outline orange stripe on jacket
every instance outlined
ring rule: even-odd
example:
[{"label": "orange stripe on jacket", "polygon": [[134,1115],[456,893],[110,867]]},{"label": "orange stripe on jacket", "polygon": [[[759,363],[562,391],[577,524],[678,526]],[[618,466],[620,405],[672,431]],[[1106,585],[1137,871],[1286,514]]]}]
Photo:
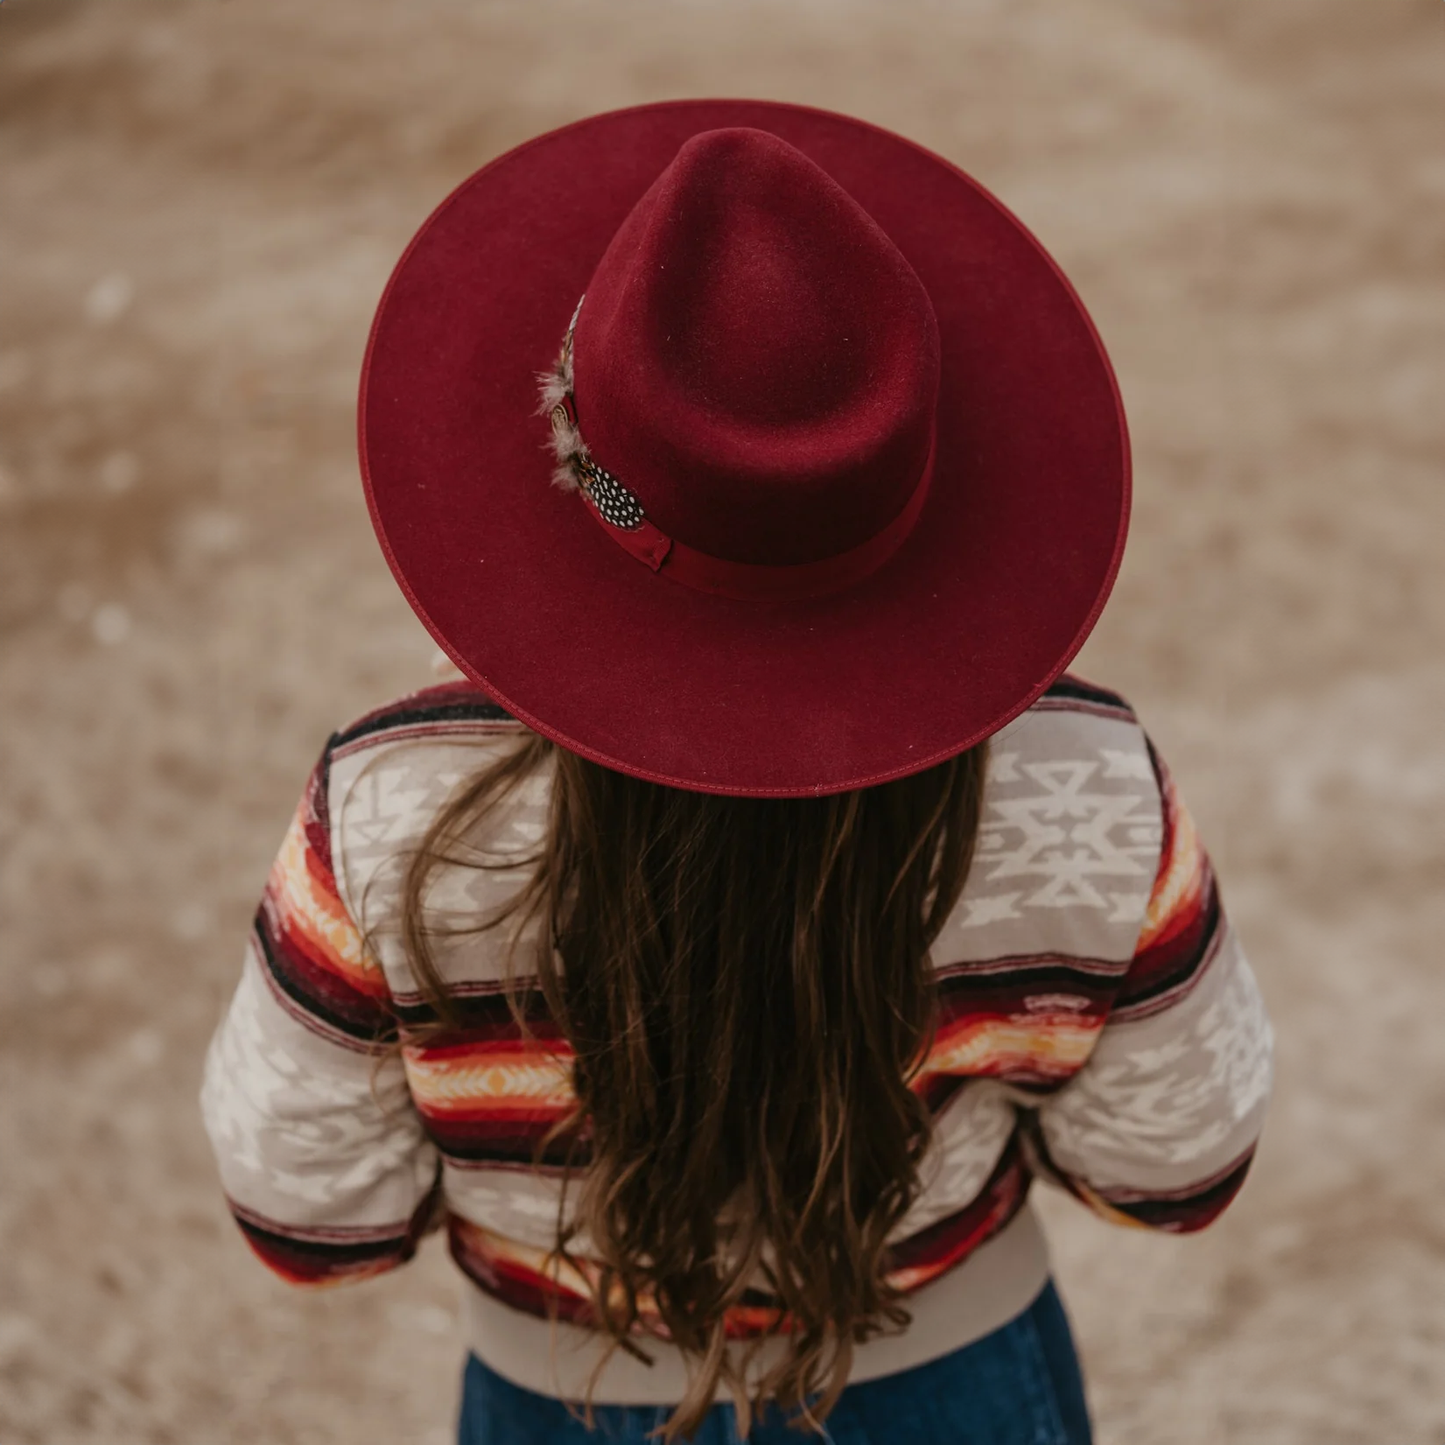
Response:
[{"label": "orange stripe on jacket", "polygon": [[1198,909],[1208,880],[1209,864],[1192,818],[1168,773],[1164,771],[1161,777],[1161,796],[1164,815],[1164,848],[1136,950],[1139,954],[1165,939],[1189,923]]},{"label": "orange stripe on jacket", "polygon": [[1048,1077],[1069,1077],[1087,1059],[1103,1025],[1103,1017],[1063,1013],[1033,1013],[1021,1015],[966,1015],[940,1028],[919,1077],[941,1074],[993,1077],[1019,1072]]},{"label": "orange stripe on jacket", "polygon": [[455,1118],[483,1115],[544,1113],[548,1115],[570,1112],[576,1102],[570,1081],[571,1053],[559,1043],[544,1049],[516,1040],[452,1046],[441,1050],[428,1050],[423,1044],[403,1047],[403,1060],[413,1099],[423,1115]]},{"label": "orange stripe on jacket", "polygon": [[355,990],[380,1001],[389,997],[385,976],[379,964],[364,951],[361,936],[339,896],[332,870],[310,845],[305,828],[310,801],[303,799],[282,843],[268,879],[267,888],[281,928],[301,942],[309,959],[336,975]]}]

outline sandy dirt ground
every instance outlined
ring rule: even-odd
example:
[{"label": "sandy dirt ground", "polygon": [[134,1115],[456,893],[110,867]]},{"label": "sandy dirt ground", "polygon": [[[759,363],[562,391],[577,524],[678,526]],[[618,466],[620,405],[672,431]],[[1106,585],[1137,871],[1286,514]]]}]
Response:
[{"label": "sandy dirt ground", "polygon": [[392,262],[430,207],[464,174],[528,135],[597,109],[671,95],[733,93],[796,99],[863,114],[961,162],[1021,213],[1076,279],[1116,359],[1136,441],[1138,498],[1132,548],[1113,602],[1079,667],[1131,695],[1193,801],[1278,1025],[1279,1087],[1258,1170],[1232,1213],[1209,1234],[1182,1241],[1108,1229],[1061,1200],[1045,1201],[1059,1272],[1077,1320],[1103,1445],[1412,1445],[1445,1441],[1445,968],[1445,743],[1441,358],[1445,241],[1445,12],[1435,0],[994,0],[740,3],[189,0],[11,0],[0,9],[0,1438],[4,1445],[423,1442],[447,1440],[456,1397],[455,1284],[438,1247],[393,1279],[315,1297],[290,1292],[253,1263],[224,1212],[194,1105],[204,1045],[235,980],[248,915],[305,773],[329,729],[377,701],[428,681],[432,648],[390,581],[361,504],[352,440],[354,389],[367,324]]}]

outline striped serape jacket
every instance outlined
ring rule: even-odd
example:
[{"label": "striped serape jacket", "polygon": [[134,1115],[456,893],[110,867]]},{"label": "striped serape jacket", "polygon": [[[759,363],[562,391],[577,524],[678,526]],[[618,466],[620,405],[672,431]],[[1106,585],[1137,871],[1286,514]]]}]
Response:
[{"label": "striped serape jacket", "polygon": [[[1208,1225],[1237,1193],[1251,1164],[1271,1084],[1271,1031],[1255,982],[1223,912],[1209,861],[1174,785],[1127,704],[1115,694],[1067,676],[991,740],[978,849],[963,895],[932,950],[940,1003],[937,1032],[916,1083],[936,1122],[919,1197],[892,1238],[891,1280],[908,1293],[909,1327],[858,1345],[851,1379],[864,1380],[934,1359],[1000,1326],[1030,1302],[1048,1276],[1047,1252],[1027,1198],[1032,1179],[1044,1176],[1111,1221],[1178,1233]],[[209,1052],[201,1104],[231,1208],[253,1251],[287,1281],[318,1286],[380,1274],[410,1258],[423,1232],[442,1221],[463,1275],[466,1342],[491,1367],[531,1389],[576,1398],[597,1356],[585,1278],[552,1263],[562,1171],[558,1158],[533,1159],[542,1136],[572,1110],[567,1046],[522,978],[531,1039],[518,1030],[504,999],[505,929],[447,940],[439,961],[460,1008],[460,1026],[440,1034],[411,974],[395,924],[406,859],[452,789],[524,730],[470,683],[432,688],[378,710],[329,739],[272,869],[247,948],[240,985]],[[673,1404],[685,1390],[684,1360],[664,1340],[645,1340],[650,1365],[619,1350],[598,1380],[596,1401]],[[443,921],[476,919],[519,887],[519,870],[444,869],[430,901]],[[525,856],[545,830],[549,779],[536,775],[495,815],[488,850]],[[728,1317],[731,1336],[763,1332],[773,1317],[765,1297]]]}]

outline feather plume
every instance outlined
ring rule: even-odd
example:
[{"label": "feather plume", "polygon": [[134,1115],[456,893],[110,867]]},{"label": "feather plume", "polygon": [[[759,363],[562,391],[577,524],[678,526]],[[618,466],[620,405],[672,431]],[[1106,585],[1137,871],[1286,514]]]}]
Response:
[{"label": "feather plume", "polygon": [[580,301],[556,360],[550,370],[537,374],[540,402],[537,414],[548,416],[551,426],[550,446],[557,463],[552,474],[552,482],[563,490],[576,490],[579,485],[576,462],[588,459],[590,455],[569,409],[573,390],[572,336]]}]

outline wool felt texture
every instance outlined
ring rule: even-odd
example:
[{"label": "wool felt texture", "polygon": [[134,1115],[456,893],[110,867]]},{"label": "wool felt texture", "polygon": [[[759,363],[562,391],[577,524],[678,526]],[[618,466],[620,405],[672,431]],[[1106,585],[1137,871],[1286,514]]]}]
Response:
[{"label": "wool felt texture", "polygon": [[745,563],[798,564],[820,560],[865,543],[904,508],[921,476],[930,449],[939,375],[939,334],[927,293],[901,253],[856,202],[801,152],[762,130],[725,128],[691,138],[627,218],[600,261],[578,318],[573,358],[579,423],[597,460],[621,477],[662,531],[714,556]]},{"label": "wool felt texture", "polygon": [[[1101,341],[1069,283],[1024,226],[965,173],[907,140],[852,118],[773,102],[670,101],[589,118],[508,152],[463,183],[426,222],[398,264],[378,309],[363,369],[359,416],[361,464],[373,520],[394,574],[427,628],[463,671],[529,726],[577,752],[634,775],[705,792],[783,796],[844,791],[922,769],[980,741],[1029,706],[1068,663],[1096,621],[1118,569],[1128,519],[1129,451],[1121,402]],[[552,485],[548,419],[537,415],[537,389],[582,294],[575,354],[578,418],[592,453],[634,493],[661,529],[710,554],[754,565],[814,562],[871,537],[907,504],[935,429],[933,472],[919,519],[892,557],[859,583],[823,596],[769,602],[711,595],[653,571],[610,540],[580,497]]]},{"label": "wool felt texture", "polygon": [[[712,434],[701,448],[693,432],[683,432],[701,458],[695,470],[719,471],[718,461],[730,447],[738,456],[709,499],[728,522],[747,501],[776,513],[780,501],[793,512],[781,530],[774,514],[768,518],[784,546],[800,539],[817,551],[816,534],[847,538],[837,519],[858,529],[850,508],[850,484],[860,480],[879,496],[893,489],[901,500],[879,510],[893,516],[859,542],[811,560],[756,563],[729,559],[695,548],[665,533],[647,516],[637,498],[596,462],[578,426],[574,369],[575,315],[552,369],[539,377],[540,412],[548,414],[555,459],[554,484],[584,493],[604,533],[655,571],[666,565],[668,579],[718,595],[744,599],[790,600],[824,595],[860,581],[888,560],[915,526],[926,500],[933,464],[937,345],[936,326],[918,283],[895,250],[888,260],[911,284],[919,325],[909,344],[896,348],[902,364],[879,376],[875,369],[841,395],[828,381],[829,352],[803,351],[798,360],[821,360],[825,373],[805,390],[806,401],[785,424],[757,425],[775,406],[775,395],[761,392],[747,409],[719,414],[716,386],[701,389],[701,398],[713,406],[699,416],[699,429]],[[792,173],[785,177],[801,190],[820,188],[828,200],[838,187],[799,153],[761,131],[714,131],[685,146],[662,180],[674,183],[716,153],[719,142],[754,157],[773,155]],[[687,319],[645,303],[625,330],[668,342]],[[623,301],[657,296],[645,283],[649,271],[666,271],[666,259],[633,249],[638,254],[624,274],[644,278]],[[893,444],[891,457],[875,444],[862,455],[833,441],[853,421],[855,430]],[[898,430],[927,429],[924,464],[896,445]],[[819,315],[793,305],[788,328],[799,339],[819,330]],[[695,474],[684,456],[661,475],[664,501],[675,478]],[[751,468],[756,473],[751,499],[730,494],[733,484]],[[602,347],[588,369],[606,375],[617,361]],[[706,536],[706,518],[684,513],[682,525]],[[912,404],[898,416],[888,408],[890,388]],[[859,330],[850,297],[841,299],[851,329]],[[627,462],[628,446],[613,435],[613,456]],[[756,351],[751,327],[738,329],[750,350]],[[855,226],[877,230],[857,207]],[[872,299],[865,287],[857,309],[866,312]],[[640,202],[636,216],[660,190],[660,183]],[[746,357],[732,362],[735,369],[751,370]],[[653,427],[645,426],[640,441],[647,446]],[[921,385],[908,395],[910,372]],[[713,234],[713,252],[727,252]],[[812,300],[806,287],[792,295]],[[796,368],[785,375],[796,386]],[[690,361],[690,347],[676,359]]]}]

